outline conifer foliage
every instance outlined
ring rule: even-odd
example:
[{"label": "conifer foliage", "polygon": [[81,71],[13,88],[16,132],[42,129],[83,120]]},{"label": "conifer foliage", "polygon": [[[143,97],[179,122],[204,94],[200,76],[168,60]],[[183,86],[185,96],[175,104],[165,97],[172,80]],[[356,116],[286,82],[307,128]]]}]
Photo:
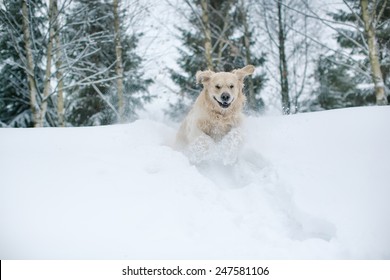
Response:
[{"label": "conifer foliage", "polygon": [[[117,75],[115,69],[117,59],[116,52],[113,5],[112,1],[99,1],[77,0],[74,6],[67,15],[67,19],[65,31],[66,41],[70,47],[66,49],[66,55],[73,63],[66,83],[73,85],[69,92],[67,118],[72,125],[101,125],[114,123],[123,118],[118,107],[118,98],[116,85]],[[139,34],[127,35],[125,26],[121,25],[120,36],[122,51],[124,95],[124,114],[128,120],[135,117],[134,110],[142,106],[143,101],[151,100],[147,93],[147,88],[151,81],[142,78],[143,73],[139,70],[142,60],[134,51],[138,42]],[[123,23],[126,16],[125,10],[121,9],[119,13],[119,18]],[[135,96],[136,92],[141,94]]]},{"label": "conifer foliage", "polygon": [[[165,110],[173,120],[181,120],[201,91],[203,86],[196,84],[195,74],[198,70],[231,71],[249,64],[256,66],[256,73],[246,78],[244,92],[247,98],[246,113],[257,114],[266,111],[288,114],[345,107],[390,104],[390,0],[344,0],[340,2],[324,1],[324,5],[305,0],[186,0],[182,1],[164,0],[157,4],[152,0],[1,0],[0,5],[0,127],[87,126],[128,122],[137,118],[137,112],[155,97],[148,91],[153,81],[145,76],[156,77],[156,95],[161,92],[160,85],[166,85],[172,95],[161,95],[161,99],[169,103]],[[172,65],[171,57],[163,58],[155,50],[161,41],[163,54],[176,56],[176,65]],[[173,40],[176,53],[170,49],[172,36],[180,41]],[[169,19],[167,26],[161,17],[165,12]],[[144,65],[150,66],[146,75]]]},{"label": "conifer foliage", "polygon": [[[372,30],[375,34],[375,41],[370,45],[365,26],[362,11],[362,1],[358,1],[346,0],[347,10],[340,10],[330,13],[334,21],[341,23],[337,29],[336,38],[340,48],[339,53],[320,56],[318,63],[318,75],[316,75],[320,85],[317,91],[319,98],[318,100],[322,108],[329,109],[356,106],[379,104],[386,104],[388,100],[378,100],[375,95],[377,78],[372,69],[372,61],[371,52],[375,51],[381,73],[380,74],[382,81],[378,83],[379,87],[390,88],[390,27],[389,23],[390,11],[390,1],[383,0],[375,1],[375,4],[370,2],[367,8],[371,17],[368,21],[370,22]],[[357,28],[350,28],[354,26]]]},{"label": "conifer foliage", "polygon": [[[23,27],[22,0],[6,0],[0,8],[0,111],[0,127],[29,127],[34,126],[30,100],[30,91],[27,79],[27,60],[25,42],[23,34]],[[34,79],[33,81],[38,93],[42,93],[43,89],[43,77],[44,73],[43,69],[42,60],[45,54],[45,50],[41,47],[44,45],[44,35],[42,31],[45,19],[42,15],[45,5],[43,1],[38,0],[28,1],[26,21],[30,22],[30,35],[34,40],[31,46],[32,50],[33,75]]]},{"label": "conifer foliage", "polygon": [[[92,1],[82,0],[45,1],[39,0],[6,0],[0,6],[1,15],[0,40],[0,125],[14,127],[49,126],[78,126],[110,124],[134,119],[136,110],[152,99],[147,90],[152,81],[143,78],[142,59],[136,52],[140,34],[128,30],[128,23],[133,15],[127,13],[123,1],[101,0]],[[119,95],[116,89],[121,85]]]},{"label": "conifer foliage", "polygon": [[[221,0],[210,1],[204,0],[193,0],[186,1],[188,10],[189,28],[178,27],[183,45],[178,49],[180,57],[177,62],[181,69],[180,71],[170,70],[172,80],[179,86],[178,99],[175,103],[170,104],[169,114],[171,117],[179,119],[188,109],[188,104],[192,102],[199,94],[201,87],[195,84],[195,75],[198,70],[230,71],[236,68],[241,68],[247,64],[251,64],[255,66],[263,66],[266,57],[261,53],[253,53],[254,38],[252,36],[252,31],[248,17],[246,8],[242,1],[234,0],[225,1]],[[265,74],[260,74],[247,79],[249,85],[245,90],[249,103],[248,109],[252,111],[259,112],[263,107],[263,102],[260,96],[260,92],[265,81]]]}]

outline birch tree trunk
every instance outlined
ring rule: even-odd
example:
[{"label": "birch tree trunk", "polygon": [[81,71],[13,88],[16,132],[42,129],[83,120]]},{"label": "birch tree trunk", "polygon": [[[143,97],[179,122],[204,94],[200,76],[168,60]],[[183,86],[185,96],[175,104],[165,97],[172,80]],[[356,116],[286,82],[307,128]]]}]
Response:
[{"label": "birch tree trunk", "polygon": [[64,86],[62,68],[62,54],[61,43],[59,33],[59,20],[58,5],[57,0],[53,0],[53,14],[55,15],[54,24],[54,32],[55,50],[55,54],[56,62],[55,60],[56,72],[56,76],[58,85],[57,90],[58,88],[57,97],[57,108],[58,122],[58,126],[65,127],[64,108],[64,99],[63,90]]},{"label": "birch tree trunk", "polygon": [[368,7],[368,0],[360,0],[360,4],[362,16],[364,24],[365,34],[367,38],[368,45],[369,51],[369,57],[371,68],[371,74],[375,87],[376,105],[385,105],[388,103],[387,100],[382,72],[380,66],[379,58],[376,39],[375,28],[375,19],[376,15],[375,11],[375,7],[370,11]]},{"label": "birch tree trunk", "polygon": [[114,18],[115,41],[116,55],[116,70],[117,80],[116,78],[117,84],[118,106],[118,111],[120,119],[118,120],[123,123],[124,115],[124,108],[123,85],[123,70],[122,55],[122,51],[120,31],[120,24],[118,4],[118,0],[113,0]]},{"label": "birch tree trunk", "polygon": [[280,78],[281,88],[282,106],[283,114],[290,114],[291,107],[289,95],[288,71],[286,59],[285,44],[286,37],[285,30],[282,8],[282,4],[283,0],[277,1],[278,21],[278,25],[279,29],[278,30],[279,52],[279,66]]},{"label": "birch tree trunk", "polygon": [[48,100],[50,92],[51,70],[52,54],[54,35],[54,30],[53,25],[55,16],[53,12],[53,1],[56,1],[54,0],[50,0],[49,3],[49,34],[47,50],[46,59],[46,64],[44,84],[43,97],[41,104],[41,107],[38,120],[36,126],[39,127],[43,127],[44,125],[45,116],[47,111]]},{"label": "birch tree trunk", "polygon": [[202,14],[202,21],[205,38],[204,46],[205,48],[205,56],[207,68],[212,71],[215,69],[213,69],[212,56],[212,47],[211,32],[209,18],[208,5],[207,0],[201,0]]},{"label": "birch tree trunk", "polygon": [[26,54],[26,65],[25,69],[26,69],[29,87],[30,103],[31,110],[32,114],[33,125],[36,126],[38,122],[39,116],[39,107],[37,103],[37,90],[35,82],[34,65],[32,50],[29,15],[28,10],[28,0],[24,0],[22,3],[23,27],[23,35]]}]

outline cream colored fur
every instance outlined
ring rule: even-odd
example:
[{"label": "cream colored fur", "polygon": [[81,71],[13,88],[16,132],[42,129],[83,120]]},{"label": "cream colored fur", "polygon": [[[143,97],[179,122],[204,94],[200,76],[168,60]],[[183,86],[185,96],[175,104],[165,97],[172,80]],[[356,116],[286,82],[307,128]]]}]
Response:
[{"label": "cream colored fur", "polygon": [[[210,138],[215,142],[219,142],[234,128],[239,127],[243,119],[242,110],[246,99],[243,93],[244,81],[245,76],[250,75],[254,72],[254,68],[251,64],[243,68],[235,70],[231,72],[222,72],[216,73],[212,71],[199,71],[196,75],[197,82],[203,84],[203,89],[194,104],[191,110],[186,117],[181,125],[177,134],[176,142],[178,147],[184,148],[186,147],[201,137],[206,138]],[[229,107],[223,108],[221,104],[223,100],[223,93],[230,95]]]}]

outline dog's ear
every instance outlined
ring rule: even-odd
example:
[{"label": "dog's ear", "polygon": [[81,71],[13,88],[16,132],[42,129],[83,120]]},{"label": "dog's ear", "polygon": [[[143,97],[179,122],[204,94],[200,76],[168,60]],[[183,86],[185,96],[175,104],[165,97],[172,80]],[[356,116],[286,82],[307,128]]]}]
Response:
[{"label": "dog's ear", "polygon": [[240,69],[234,70],[231,72],[238,76],[239,80],[242,82],[246,75],[247,76],[253,74],[255,67],[252,65],[248,65]]},{"label": "dog's ear", "polygon": [[197,84],[201,83],[203,84],[208,82],[213,74],[215,74],[216,73],[210,70],[205,70],[207,71],[198,71],[196,74],[196,80]]}]

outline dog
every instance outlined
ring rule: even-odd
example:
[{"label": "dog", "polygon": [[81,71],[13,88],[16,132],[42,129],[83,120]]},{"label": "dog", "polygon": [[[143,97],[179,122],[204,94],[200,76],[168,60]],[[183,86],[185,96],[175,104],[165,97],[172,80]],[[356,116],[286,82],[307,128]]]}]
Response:
[{"label": "dog", "polygon": [[182,149],[187,149],[191,156],[191,161],[196,163],[206,158],[209,151],[210,145],[225,141],[230,143],[235,138],[240,138],[237,128],[241,125],[243,118],[242,110],[246,100],[243,90],[244,86],[244,78],[249,75],[253,74],[255,69],[253,65],[248,65],[243,68],[234,70],[231,72],[214,72],[209,70],[196,72],[196,78],[197,84],[202,83],[203,89],[197,98],[192,108],[182,123],[176,135],[176,146]]}]

